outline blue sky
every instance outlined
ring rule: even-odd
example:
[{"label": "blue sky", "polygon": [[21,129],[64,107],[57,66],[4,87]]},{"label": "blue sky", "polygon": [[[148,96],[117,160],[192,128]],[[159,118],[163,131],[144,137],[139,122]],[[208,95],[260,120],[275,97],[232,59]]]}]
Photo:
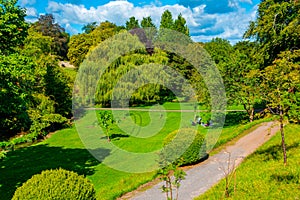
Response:
[{"label": "blue sky", "polygon": [[186,20],[193,40],[205,42],[217,37],[227,39],[232,43],[242,40],[243,33],[247,28],[250,21],[255,19],[257,6],[260,0],[167,0],[163,1],[159,0],[50,0],[46,1],[30,0],[19,0],[18,4],[27,9],[27,21],[36,21],[39,15],[47,13],[52,13],[58,23],[62,26],[71,34],[75,34],[81,32],[81,28],[86,24],[95,21],[99,23],[107,20],[118,25],[124,25],[128,18],[134,16],[140,20],[144,17],[151,16],[155,24],[159,26],[161,14],[167,9],[171,11],[175,19],[180,12]]}]

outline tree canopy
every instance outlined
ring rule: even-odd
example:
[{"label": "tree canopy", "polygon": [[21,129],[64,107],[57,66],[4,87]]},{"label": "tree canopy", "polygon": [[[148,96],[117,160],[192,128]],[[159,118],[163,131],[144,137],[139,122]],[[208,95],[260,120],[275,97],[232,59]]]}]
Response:
[{"label": "tree canopy", "polygon": [[89,33],[85,33],[71,36],[69,44],[68,55],[67,53],[68,59],[69,59],[71,64],[76,65],[74,66],[79,67],[82,62],[85,58],[88,52],[95,47],[100,43],[116,34],[123,27],[119,27],[112,23],[106,21],[101,23]]},{"label": "tree canopy", "polygon": [[300,22],[299,24],[300,16],[300,2],[296,0],[292,0],[288,1],[284,0],[262,0],[258,7],[257,19],[251,22],[248,29],[245,33],[244,38],[253,38],[260,44],[257,56],[261,58],[261,62],[266,66],[270,65],[278,55],[282,51],[291,50],[295,48],[298,49],[300,48]]},{"label": "tree canopy", "polygon": [[18,0],[0,0],[0,54],[8,55],[9,54],[15,51],[16,48],[22,45],[24,40],[27,36],[27,29],[29,28],[29,24],[25,22],[26,10],[16,5],[17,1]]},{"label": "tree canopy", "polygon": [[160,28],[169,29],[173,29],[174,27],[174,23],[172,13],[168,10],[164,11],[164,12],[161,17],[160,26]]},{"label": "tree canopy", "polygon": [[138,20],[134,17],[130,17],[128,21],[126,21],[126,29],[129,30],[137,28],[141,28],[140,27]]},{"label": "tree canopy", "polygon": [[60,57],[60,59],[65,59],[67,58],[68,46],[69,38],[69,34],[64,31],[66,30],[57,23],[55,23],[55,19],[53,15],[51,14],[44,14],[46,15],[41,15],[38,20],[38,21],[33,24],[33,28],[44,36],[48,36],[52,38],[53,38],[53,42],[51,46],[51,53]]},{"label": "tree canopy", "polygon": [[97,24],[97,22],[91,22],[93,23],[89,23],[83,26],[82,29],[84,32],[84,33],[88,34],[91,33],[95,28],[96,30]]},{"label": "tree canopy", "polygon": [[143,28],[147,28],[151,27],[156,28],[155,24],[153,22],[151,17],[149,15],[148,17],[144,17],[141,22],[141,27]]}]

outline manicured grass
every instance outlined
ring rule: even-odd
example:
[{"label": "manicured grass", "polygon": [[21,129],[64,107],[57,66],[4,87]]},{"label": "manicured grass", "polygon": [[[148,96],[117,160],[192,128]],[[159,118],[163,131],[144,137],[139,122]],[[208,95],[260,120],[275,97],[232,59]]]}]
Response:
[{"label": "manicured grass", "polygon": [[[207,108],[205,106],[197,105],[193,102],[180,102],[182,103],[174,102],[165,102],[165,103],[161,105],[165,108],[163,109],[172,110],[189,110],[193,111],[195,108],[196,105],[197,107],[197,109],[200,110],[206,110]],[[241,105],[228,105],[226,109],[229,110],[244,110],[243,106]],[[152,106],[145,106],[143,107],[136,107],[139,108],[149,108]],[[157,105],[154,105],[154,109],[155,108]]]},{"label": "manicured grass", "polygon": [[[136,188],[140,185],[149,181],[156,177],[156,172],[136,173],[130,173],[114,169],[104,164],[113,162],[123,162],[125,171],[128,166],[129,157],[115,157],[115,149],[111,148],[112,144],[117,147],[132,152],[145,153],[158,151],[162,146],[164,138],[171,132],[179,128],[181,120],[181,127],[191,127],[190,121],[194,116],[193,112],[188,113],[172,112],[163,113],[157,112],[150,113],[146,112],[131,111],[129,116],[121,112],[115,114],[118,122],[110,131],[112,138],[111,143],[107,142],[106,135],[98,132],[100,130],[97,122],[88,112],[84,119],[77,122],[76,127],[71,128],[59,131],[43,142],[26,148],[16,150],[15,152],[9,152],[4,160],[0,161],[0,193],[3,200],[10,199],[17,187],[27,180],[33,175],[47,169],[62,168],[73,171],[86,176],[94,183],[97,193],[97,199],[113,199],[123,194]],[[242,133],[244,129],[245,125],[234,125],[236,126],[225,127],[219,139],[223,143]],[[87,150],[80,139],[87,139],[89,145],[87,148],[92,151],[96,151],[98,156],[96,160]],[[206,134],[208,129],[201,126],[196,127],[201,133]],[[140,162],[134,163],[135,167],[143,167],[142,159]],[[134,123],[141,125],[138,130]],[[83,131],[79,137],[77,130]],[[90,133],[97,133],[95,137]],[[144,163],[148,163],[146,157]],[[163,119],[167,120],[162,124]],[[122,127],[127,129],[122,131]]]},{"label": "manicured grass", "polygon": [[[288,165],[286,166],[283,165],[283,157],[281,147],[281,137],[279,132],[269,141],[261,147],[253,154],[246,159],[236,171],[236,186],[234,191],[234,181],[232,180],[229,190],[230,192],[230,199],[300,199],[300,125],[292,125],[292,124],[285,127],[287,149]],[[225,180],[222,181],[204,194],[197,198],[197,200],[204,199],[224,199]]]}]

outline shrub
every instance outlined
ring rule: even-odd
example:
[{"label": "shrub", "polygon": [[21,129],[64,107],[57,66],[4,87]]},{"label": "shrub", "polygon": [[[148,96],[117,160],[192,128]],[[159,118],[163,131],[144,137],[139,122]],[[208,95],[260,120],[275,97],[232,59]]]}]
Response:
[{"label": "shrub", "polygon": [[15,200],[25,200],[30,199],[49,200],[56,199],[71,200],[75,199],[80,200],[95,200],[95,191],[93,186],[91,182],[87,179],[81,176],[74,172],[61,169],[56,169],[54,170],[46,170],[39,174],[33,176],[28,180],[20,187],[16,191],[12,199]]},{"label": "shrub", "polygon": [[243,123],[243,122],[247,122],[249,121],[249,117],[247,113],[248,112],[234,111],[230,111],[232,112],[227,112],[226,115],[225,124],[223,125],[228,126],[230,126]]},{"label": "shrub", "polygon": [[0,151],[0,160],[4,159],[6,157],[6,153],[8,152],[1,150]]},{"label": "shrub", "polygon": [[174,161],[180,165],[185,165],[194,164],[198,162],[207,157],[205,141],[204,140],[204,136],[202,135],[196,130],[189,128],[185,128],[174,131],[167,136],[164,141],[164,147],[160,154],[160,160],[166,164],[171,163]]}]

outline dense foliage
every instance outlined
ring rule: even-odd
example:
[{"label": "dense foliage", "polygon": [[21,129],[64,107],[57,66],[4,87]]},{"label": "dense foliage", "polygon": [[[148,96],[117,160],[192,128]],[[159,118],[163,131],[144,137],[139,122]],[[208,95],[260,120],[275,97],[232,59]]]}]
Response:
[{"label": "dense foliage", "polygon": [[34,72],[34,68],[35,64],[31,59],[17,54],[12,54],[8,56],[0,56],[0,85],[1,91],[0,96],[1,106],[0,113],[1,117],[0,122],[0,129],[5,132],[12,132],[16,131],[27,130],[30,126],[30,119],[27,111],[30,104],[30,100],[33,90],[32,86],[35,81]]},{"label": "dense foliage", "polygon": [[207,156],[206,151],[206,147],[204,139],[204,135],[199,133],[197,130],[189,128],[183,128],[185,129],[180,129],[172,132],[165,138],[164,143],[165,148],[161,151],[160,156],[163,162],[170,163],[175,159],[175,163],[182,165],[187,165],[194,164],[205,158]]},{"label": "dense foliage", "polygon": [[27,30],[29,26],[28,23],[25,22],[26,10],[16,5],[17,1],[18,0],[0,0],[0,54],[4,54],[7,55],[14,51],[18,47],[22,44],[27,35]]},{"label": "dense foliage", "polygon": [[[85,33],[74,35],[70,38],[69,47],[67,55],[69,60],[70,60],[70,63],[77,67],[81,66],[80,65],[86,57],[87,53],[92,49],[96,47],[99,43],[111,37],[117,33],[122,28],[115,25],[115,24],[108,22],[102,22],[99,26],[93,27],[90,28],[90,30],[86,30]],[[89,27],[84,27],[85,29]]]},{"label": "dense foliage", "polygon": [[[58,41],[62,42],[66,45],[67,37],[64,32],[58,24],[54,24],[54,19],[52,15],[48,16],[50,20],[42,20],[32,25],[25,22],[25,10],[15,5],[17,1],[1,1],[1,28],[1,36],[1,45],[11,45],[11,48],[1,47],[5,51],[1,52],[0,59],[0,99],[1,103],[0,112],[1,117],[0,122],[0,136],[1,140],[10,138],[21,132],[22,137],[11,140],[2,145],[0,149],[20,143],[31,141],[46,135],[49,131],[53,131],[63,127],[66,122],[68,117],[71,117],[71,83],[58,65],[58,58],[62,58],[63,55],[58,52],[54,52],[53,46],[60,46],[56,48],[61,49],[63,43],[57,43]],[[66,37],[60,39],[56,38],[58,32]],[[39,23],[42,21],[49,25]],[[18,26],[18,30],[13,29]],[[25,136],[26,132],[30,134]]]},{"label": "dense foliage", "polygon": [[16,190],[14,195],[12,199],[14,200],[36,199],[44,200],[57,199],[65,199],[92,200],[96,199],[95,195],[95,191],[94,187],[90,181],[82,176],[79,176],[76,172],[69,171],[62,169],[58,169],[54,170],[46,170],[41,173],[33,176],[20,187]]},{"label": "dense foliage", "polygon": [[295,49],[299,49],[300,37],[300,26],[299,22],[300,18],[300,2],[296,0],[287,1],[285,0],[262,0],[258,7],[257,19],[251,22],[248,29],[245,34],[245,38],[252,38],[256,40],[259,44],[256,55],[263,65],[266,66],[270,65],[277,57],[280,52],[285,51],[289,51]]},{"label": "dense foliage", "polygon": [[52,44],[51,45],[51,52],[53,55],[57,55],[61,59],[66,59],[67,57],[68,47],[69,37],[68,33],[66,33],[64,28],[63,28],[57,23],[55,23],[55,20],[52,14],[47,14],[45,15],[41,15],[38,20],[38,21],[33,24],[33,28],[44,36],[48,36],[52,38],[53,40]]}]

